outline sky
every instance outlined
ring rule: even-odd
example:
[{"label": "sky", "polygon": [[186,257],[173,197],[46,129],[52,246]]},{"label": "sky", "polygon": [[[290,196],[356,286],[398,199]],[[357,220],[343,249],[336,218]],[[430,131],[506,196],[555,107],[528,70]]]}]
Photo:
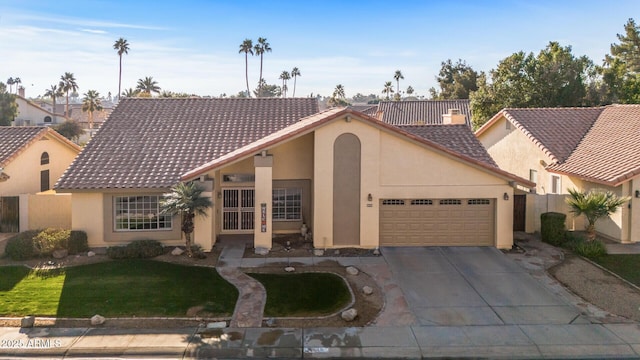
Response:
[{"label": "sky", "polygon": [[[0,81],[6,82],[9,77],[20,77],[28,98],[40,96],[66,72],[74,73],[81,94],[95,89],[102,95],[118,92],[118,56],[112,45],[119,37],[125,38],[130,45],[130,52],[123,56],[122,89],[135,88],[138,79],[151,76],[163,90],[207,96],[233,95],[245,89],[245,56],[237,51],[244,39],[266,38],[273,51],[264,55],[263,76],[268,83],[282,85],[278,78],[282,71],[298,67],[301,73],[296,85],[296,97],[315,95],[330,96],[337,84],[343,84],[347,98],[357,93],[382,95],[385,81],[393,81],[395,70],[400,70],[406,79],[400,81],[401,91],[412,85],[418,95],[427,96],[429,87],[437,87],[436,77],[443,61],[461,59],[478,71],[490,71],[504,58],[518,51],[538,53],[551,41],[557,41],[563,46],[571,46],[575,56],[586,55],[599,65],[630,17],[640,21],[640,0],[514,0],[510,1],[460,0],[349,1],[344,0],[302,1],[270,0],[171,0],[88,0],[84,1],[0,0]],[[256,88],[259,75],[260,57],[249,55],[249,83],[252,90]],[[292,95],[293,81],[289,81],[288,96]]]}]

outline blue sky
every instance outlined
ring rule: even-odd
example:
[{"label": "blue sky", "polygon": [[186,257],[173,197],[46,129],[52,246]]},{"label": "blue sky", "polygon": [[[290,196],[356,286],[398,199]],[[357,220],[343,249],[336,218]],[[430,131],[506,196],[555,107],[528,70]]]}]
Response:
[{"label": "blue sky", "polygon": [[[574,55],[586,55],[599,64],[628,19],[640,20],[640,0],[584,1],[470,1],[345,1],[215,1],[177,0],[167,1],[82,1],[0,0],[0,80],[4,82],[10,77],[21,77],[28,96],[35,97],[57,82],[64,72],[74,72],[82,94],[92,88],[104,95],[118,92],[118,58],[112,44],[121,36],[128,40],[131,50],[123,59],[123,88],[135,87],[136,80],[151,75],[164,90],[205,95],[235,94],[245,88],[243,54],[238,54],[239,45],[246,38],[266,37],[273,50],[264,57],[264,77],[268,83],[280,83],[278,77],[282,71],[298,67],[302,73],[297,82],[296,97],[312,94],[330,95],[337,84],[343,84],[347,95],[381,93],[384,82],[393,80],[394,71],[400,69],[406,78],[400,84],[402,91],[410,84],[419,95],[428,95],[428,89],[433,86],[442,61],[461,58],[478,71],[490,71],[502,59],[519,50],[537,53],[551,41],[572,46]],[[259,75],[259,57],[249,57],[249,86],[254,89]]]}]

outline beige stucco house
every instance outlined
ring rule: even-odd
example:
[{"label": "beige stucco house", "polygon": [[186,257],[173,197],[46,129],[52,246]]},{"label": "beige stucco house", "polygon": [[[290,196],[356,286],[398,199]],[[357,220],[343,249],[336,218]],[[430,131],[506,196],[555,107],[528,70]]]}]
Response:
[{"label": "beige stucco house", "polygon": [[514,187],[535,185],[498,168],[464,122],[464,117],[448,118],[449,124],[426,126],[393,126],[353,110],[333,109],[318,113],[318,105],[315,99],[123,99],[83,152],[57,184],[56,189],[73,193],[73,228],[88,232],[90,246],[108,246],[145,238],[155,239],[171,245],[182,245],[178,219],[159,214],[158,202],[163,193],[178,181],[195,181],[206,189],[214,204],[207,218],[198,218],[194,242],[209,250],[220,235],[253,234],[255,248],[270,248],[275,234],[299,232],[303,223],[310,228],[315,248],[365,247],[416,245],[478,245],[508,248],[512,246],[512,202]]},{"label": "beige stucco house", "polygon": [[18,107],[18,112],[16,117],[14,120],[14,125],[19,126],[49,126],[62,123],[66,119],[63,115],[55,113],[45,109],[33,102],[20,95],[15,95],[16,101]]},{"label": "beige stucco house", "polygon": [[[526,225],[524,230],[531,232],[539,230],[539,213],[549,211],[560,211],[568,214],[568,226],[577,230],[584,230],[584,219],[572,217],[564,203],[568,189],[588,190],[598,189],[611,191],[620,196],[629,196],[633,199],[609,218],[597,221],[596,228],[600,234],[621,242],[640,242],[640,151],[640,105],[611,105],[602,107],[582,108],[555,108],[503,109],[477,131],[476,135],[500,168],[536,183],[535,194],[526,195]],[[525,196],[521,190],[516,196]]]}]

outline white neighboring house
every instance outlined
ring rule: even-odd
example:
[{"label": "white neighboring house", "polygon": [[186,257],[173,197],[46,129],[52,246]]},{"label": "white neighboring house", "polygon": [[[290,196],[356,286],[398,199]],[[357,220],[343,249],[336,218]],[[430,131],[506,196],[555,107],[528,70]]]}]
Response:
[{"label": "white neighboring house", "polygon": [[50,126],[59,124],[65,121],[65,118],[63,114],[57,114],[45,109],[33,102],[20,95],[15,95],[17,106],[18,104],[18,113],[14,121],[14,126]]}]

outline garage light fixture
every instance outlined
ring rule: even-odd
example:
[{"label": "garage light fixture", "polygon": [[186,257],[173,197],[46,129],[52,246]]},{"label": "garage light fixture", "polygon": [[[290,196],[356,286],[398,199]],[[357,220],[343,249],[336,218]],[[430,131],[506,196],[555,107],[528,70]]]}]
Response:
[{"label": "garage light fixture", "polygon": [[367,201],[371,202],[373,200],[372,195],[370,192],[367,197]]},{"label": "garage light fixture", "polygon": [[509,200],[509,195],[506,191],[503,195],[503,199],[506,201]]}]

